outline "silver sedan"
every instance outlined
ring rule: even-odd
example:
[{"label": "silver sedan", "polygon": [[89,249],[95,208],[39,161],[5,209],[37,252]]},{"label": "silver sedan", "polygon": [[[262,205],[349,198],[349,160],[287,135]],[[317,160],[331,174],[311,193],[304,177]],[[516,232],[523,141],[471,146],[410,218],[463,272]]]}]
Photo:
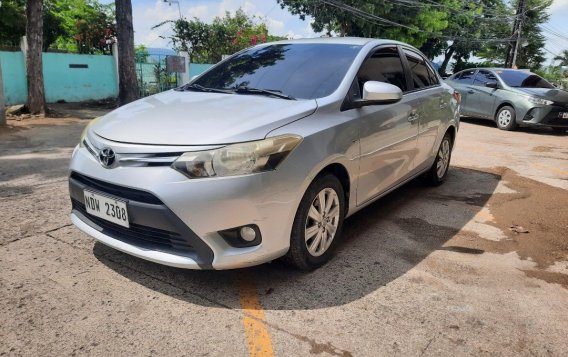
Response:
[{"label": "silver sedan", "polygon": [[322,38],[264,44],[244,50],[223,61],[182,87],[136,101],[91,122],[85,130],[73,154],[69,178],[73,223],[81,230],[102,243],[132,255],[166,265],[194,269],[228,269],[255,265],[282,257],[300,269],[309,270],[319,267],[329,259],[340,238],[344,219],[391,191],[421,174],[434,185],[442,183],[446,177],[459,122],[459,95],[442,81],[422,54],[411,46],[394,41],[357,38]]},{"label": "silver sedan", "polygon": [[508,130],[513,130],[519,126],[545,126],[550,127],[559,132],[565,132],[568,128],[568,92],[557,88],[538,75],[527,71],[519,70],[495,68],[466,69],[457,73],[448,78],[448,83],[460,92],[462,97],[461,114],[467,116],[485,118],[494,120],[499,129]]}]

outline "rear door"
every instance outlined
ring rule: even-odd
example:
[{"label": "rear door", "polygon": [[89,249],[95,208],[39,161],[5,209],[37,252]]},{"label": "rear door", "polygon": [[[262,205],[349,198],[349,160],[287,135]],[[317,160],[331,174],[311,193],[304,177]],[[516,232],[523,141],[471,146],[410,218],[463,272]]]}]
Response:
[{"label": "rear door", "polygon": [[493,119],[496,99],[496,95],[499,89],[491,88],[485,86],[489,83],[498,83],[498,80],[492,72],[480,69],[475,76],[473,84],[469,86],[468,91],[469,111],[470,109],[471,114],[477,117],[488,118]]},{"label": "rear door", "polygon": [[402,49],[407,66],[407,70],[411,77],[413,87],[412,92],[421,99],[418,110],[418,124],[419,124],[415,162],[415,167],[420,170],[426,165],[430,164],[430,159],[437,150],[437,140],[442,129],[442,124],[448,113],[450,101],[450,94],[441,85],[438,77],[427,60],[422,55],[411,49],[404,48]]}]

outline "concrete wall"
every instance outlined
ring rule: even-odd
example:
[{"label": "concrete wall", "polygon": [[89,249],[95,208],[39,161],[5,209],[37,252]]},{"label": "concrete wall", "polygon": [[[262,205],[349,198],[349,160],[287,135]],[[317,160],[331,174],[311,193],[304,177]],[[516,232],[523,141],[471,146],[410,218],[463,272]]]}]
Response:
[{"label": "concrete wall", "polygon": [[[98,55],[86,55],[62,53],[43,53],[43,70],[46,101],[51,103],[63,100],[69,102],[76,102],[109,98],[118,96],[118,91],[116,67],[112,56]],[[22,52],[14,52],[0,51],[0,60],[2,64],[3,83],[6,105],[24,104],[27,99],[27,86],[25,68],[25,60]],[[137,64],[137,70],[143,69],[144,74],[143,79],[144,84],[148,85],[155,81],[153,73],[153,64]],[[207,64],[190,64],[190,77],[200,74],[213,65]]]},{"label": "concrete wall", "polygon": [[46,93],[46,102],[51,103],[60,100],[64,100],[68,102],[78,102],[82,101],[103,99],[118,96],[118,91],[116,77],[116,72],[113,57],[109,55],[86,55],[54,53],[43,53],[44,84]]},{"label": "concrete wall", "polygon": [[6,105],[22,104],[26,102],[27,96],[27,86],[25,69],[24,64],[24,58],[22,52],[8,52],[0,51],[0,60],[2,63],[2,70],[4,93]]}]

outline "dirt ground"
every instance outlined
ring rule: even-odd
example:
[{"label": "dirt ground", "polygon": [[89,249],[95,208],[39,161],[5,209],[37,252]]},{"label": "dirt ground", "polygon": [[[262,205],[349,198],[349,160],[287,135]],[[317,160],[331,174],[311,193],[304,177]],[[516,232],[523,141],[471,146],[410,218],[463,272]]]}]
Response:
[{"label": "dirt ground", "polygon": [[[344,238],[333,261],[313,273],[301,273],[276,262],[253,268],[233,271],[190,271],[166,267],[128,256],[93,241],[69,224],[70,205],[66,177],[69,157],[87,120],[74,117],[11,121],[0,133],[0,355],[151,355],[266,356],[489,355],[568,355],[568,137],[541,130],[498,131],[491,122],[471,119],[462,121],[447,183],[434,189],[416,180],[346,220]],[[85,118],[100,115],[75,109],[72,115]]]}]

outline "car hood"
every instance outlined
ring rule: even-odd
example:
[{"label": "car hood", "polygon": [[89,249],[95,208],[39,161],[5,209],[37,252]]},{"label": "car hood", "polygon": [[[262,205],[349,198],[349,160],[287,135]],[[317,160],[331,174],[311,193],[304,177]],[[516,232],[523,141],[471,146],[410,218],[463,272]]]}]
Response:
[{"label": "car hood", "polygon": [[215,145],[263,139],[272,130],[312,114],[317,109],[317,102],[313,100],[288,100],[255,95],[208,93],[170,90],[166,92],[138,100],[113,111],[102,117],[92,127],[93,132],[99,136],[109,140],[126,143],[164,145]]},{"label": "car hood", "polygon": [[545,88],[514,88],[523,93],[536,96],[542,98],[546,99],[551,100],[558,103],[568,103],[568,92],[559,89]]}]

